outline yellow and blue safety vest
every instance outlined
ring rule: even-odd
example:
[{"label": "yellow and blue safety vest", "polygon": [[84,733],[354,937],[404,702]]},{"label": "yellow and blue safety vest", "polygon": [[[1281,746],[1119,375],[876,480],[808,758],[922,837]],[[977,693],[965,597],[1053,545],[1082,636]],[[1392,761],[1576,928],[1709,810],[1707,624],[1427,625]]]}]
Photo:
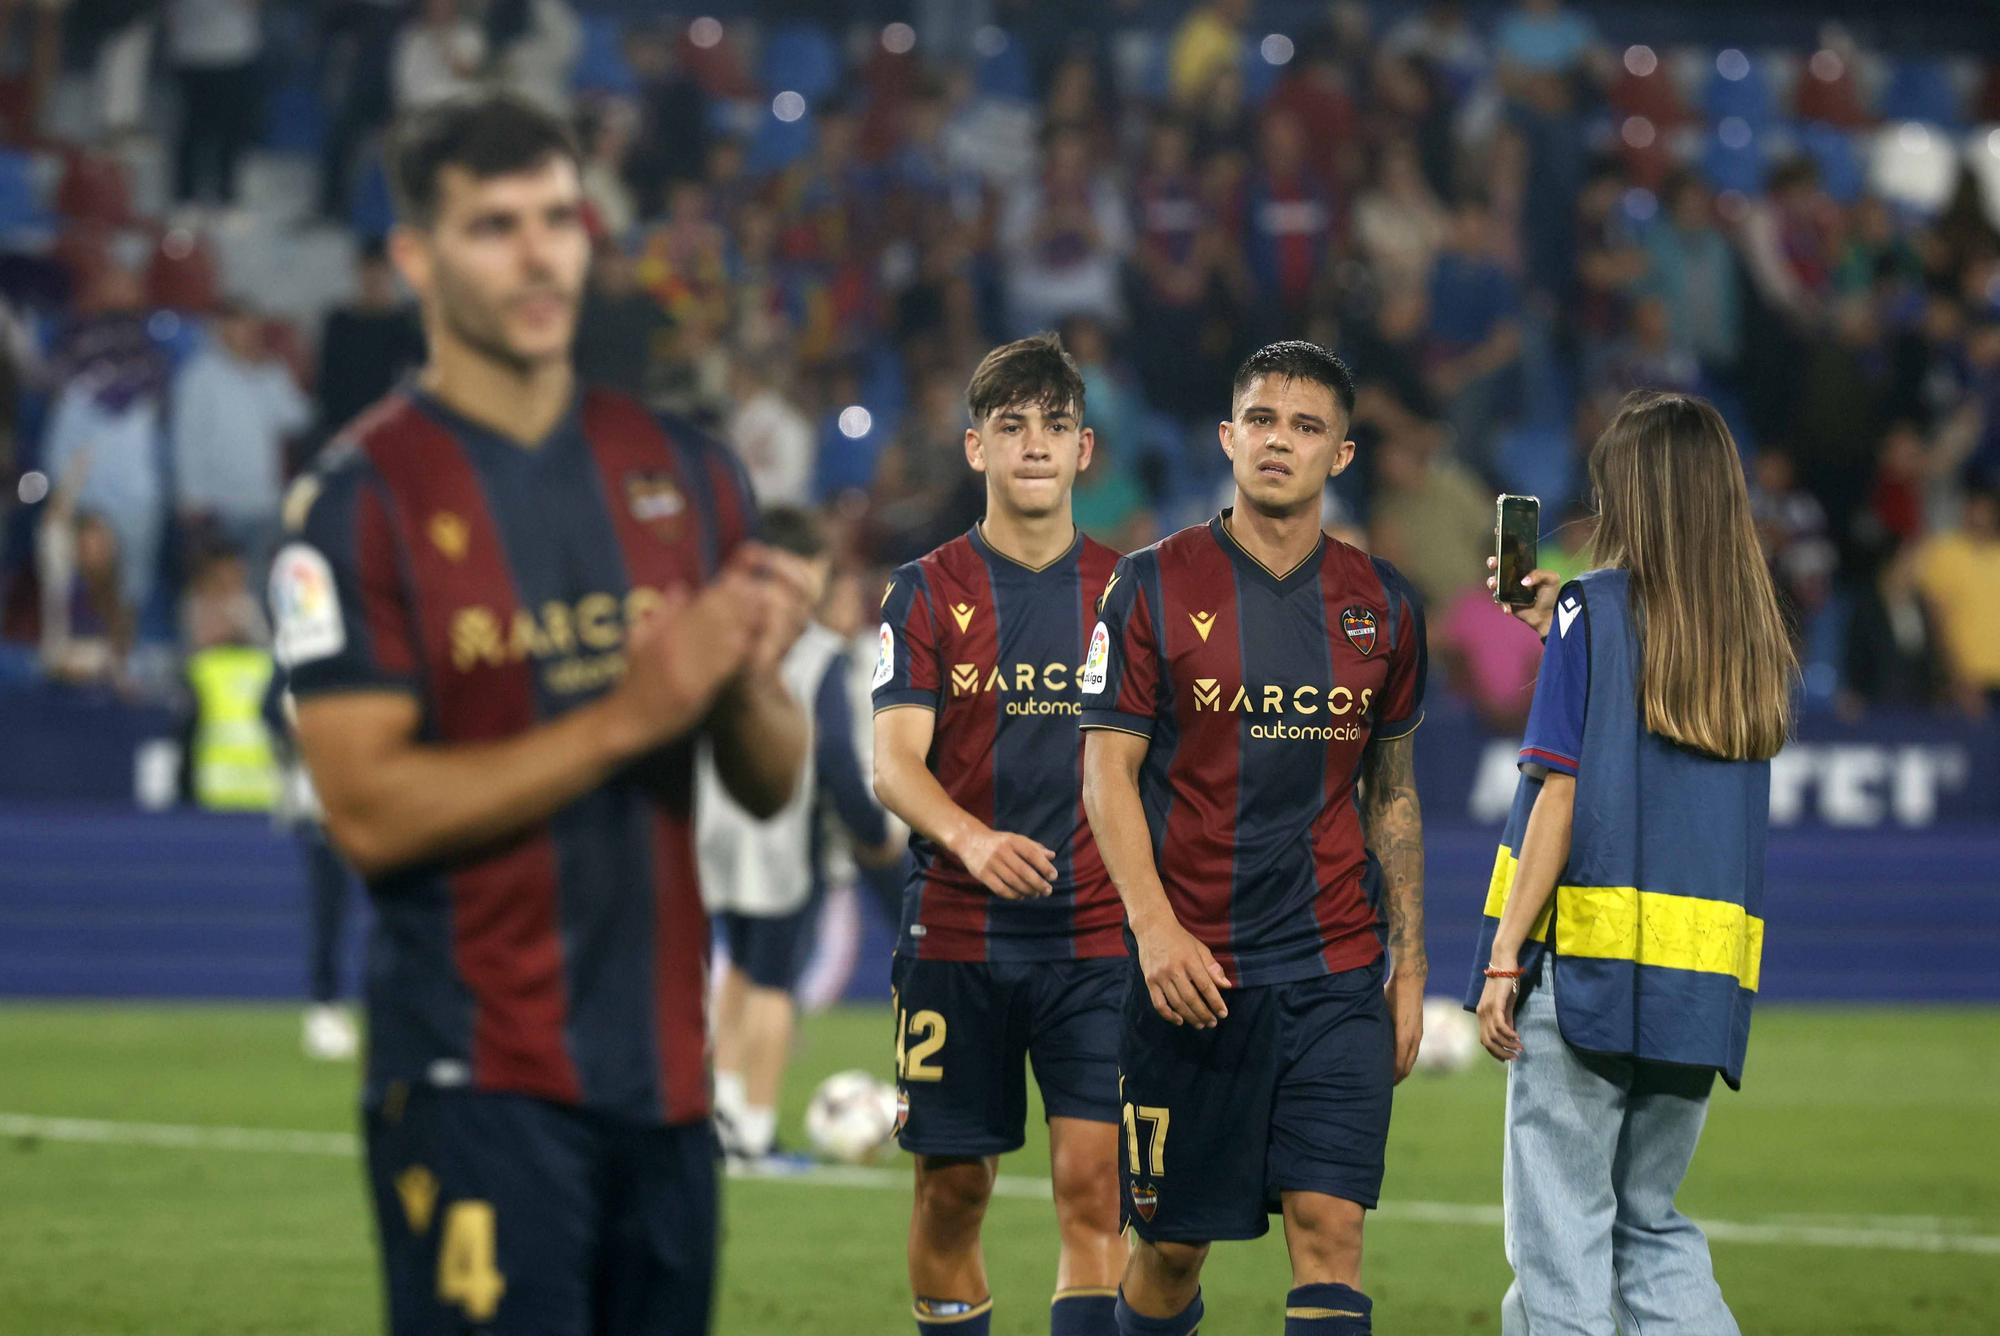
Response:
[{"label": "yellow and blue safety vest", "polygon": [[1637,695],[1642,652],[1629,606],[1629,579],[1623,570],[1599,570],[1563,587],[1522,754],[1522,774],[1492,876],[1466,1005],[1476,1006],[1498,921],[1512,887],[1528,819],[1548,769],[1575,773],[1577,781],[1570,854],[1551,902],[1535,923],[1520,963],[1532,976],[1545,950],[1554,953],[1554,993],[1561,1034],[1576,1049],[1719,1070],[1733,1088],[1740,1083],[1763,945],[1762,891],[1769,799],[1769,763],[1721,760],[1671,743],[1644,728]]},{"label": "yellow and blue safety vest", "polygon": [[270,735],[262,713],[263,699],[273,671],[271,654],[259,648],[229,645],[207,648],[191,656],[187,671],[196,706],[196,722],[192,741],[191,776],[195,799],[204,808],[220,811],[270,811],[279,795],[279,773]]}]

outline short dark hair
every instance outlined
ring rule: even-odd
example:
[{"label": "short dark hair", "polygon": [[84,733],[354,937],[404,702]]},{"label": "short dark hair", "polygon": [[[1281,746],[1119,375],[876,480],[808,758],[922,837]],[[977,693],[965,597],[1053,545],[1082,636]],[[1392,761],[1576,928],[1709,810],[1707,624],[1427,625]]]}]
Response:
[{"label": "short dark hair", "polygon": [[1796,187],[1811,187],[1817,185],[1820,179],[1819,168],[1813,159],[1802,154],[1785,158],[1772,167],[1766,176],[1765,189],[1767,193],[1773,194]]},{"label": "short dark hair", "polygon": [[434,222],[439,197],[439,178],[446,167],[460,167],[479,180],[533,170],[552,157],[564,158],[581,167],[581,153],[568,123],[536,104],[511,93],[484,93],[454,97],[406,116],[397,124],[388,156],[388,173],[398,219],[421,228]]},{"label": "short dark hair", "polygon": [[1669,172],[1659,188],[1658,199],[1671,210],[1687,193],[1705,190],[1704,183],[1696,173],[1686,168],[1677,168]]},{"label": "short dark hair", "polygon": [[989,352],[976,369],[967,388],[967,408],[975,426],[996,413],[1009,408],[1038,407],[1046,413],[1072,411],[1080,421],[1084,410],[1085,386],[1076,364],[1055,333],[1045,331],[1001,346]]},{"label": "short dark hair", "polygon": [[775,505],[765,509],[759,518],[760,538],[771,546],[808,560],[816,559],[827,553],[829,545],[825,526],[818,513],[803,507],[788,505]]},{"label": "short dark hair", "polygon": [[1264,376],[1311,381],[1329,388],[1344,415],[1351,419],[1355,408],[1355,386],[1352,372],[1339,357],[1317,344],[1301,340],[1286,340],[1266,345],[1251,354],[1238,368],[1232,383],[1232,411],[1236,399],[1253,380]]}]

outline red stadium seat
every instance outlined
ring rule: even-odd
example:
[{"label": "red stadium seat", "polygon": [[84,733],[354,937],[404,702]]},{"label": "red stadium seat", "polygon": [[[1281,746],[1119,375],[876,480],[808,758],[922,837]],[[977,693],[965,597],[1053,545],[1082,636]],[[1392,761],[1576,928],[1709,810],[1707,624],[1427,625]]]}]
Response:
[{"label": "red stadium seat", "polygon": [[1608,99],[1620,119],[1635,116],[1644,117],[1662,130],[1688,123],[1690,114],[1662,61],[1643,76],[1635,73],[1629,68],[1622,67],[1609,92]]},{"label": "red stadium seat", "polygon": [[114,230],[106,224],[85,221],[59,228],[50,257],[67,273],[72,293],[87,293],[95,287],[99,278],[112,264],[111,247]]},{"label": "red stadium seat", "polygon": [[1801,71],[1794,100],[1796,116],[1801,121],[1820,123],[1842,129],[1860,129],[1872,123],[1873,118],[1866,107],[1853,61],[1830,49],[1822,49],[1810,57]]},{"label": "red stadium seat", "polygon": [[731,99],[754,96],[758,89],[748,70],[738,43],[728,35],[725,28],[725,35],[711,47],[699,46],[685,31],[675,45],[677,60],[710,98]]},{"label": "red stadium seat", "polygon": [[33,84],[26,75],[0,78],[0,143],[21,147],[30,145],[35,138],[34,93]]},{"label": "red stadium seat", "polygon": [[1632,183],[1656,191],[1678,164],[1665,135],[1661,133],[1643,146],[1620,143],[1620,158]]},{"label": "red stadium seat", "polygon": [[123,163],[109,156],[80,149],[65,151],[65,166],[56,199],[57,210],[67,218],[125,226],[134,220],[129,176]]},{"label": "red stadium seat", "polygon": [[1974,118],[1982,123],[2000,122],[2000,60],[1994,60],[1987,63],[1979,90],[1974,99]]},{"label": "red stadium seat", "polygon": [[215,308],[220,294],[218,271],[213,252],[204,238],[187,230],[173,229],[162,234],[156,244],[144,277],[148,302],[154,306],[184,312],[202,312]]}]

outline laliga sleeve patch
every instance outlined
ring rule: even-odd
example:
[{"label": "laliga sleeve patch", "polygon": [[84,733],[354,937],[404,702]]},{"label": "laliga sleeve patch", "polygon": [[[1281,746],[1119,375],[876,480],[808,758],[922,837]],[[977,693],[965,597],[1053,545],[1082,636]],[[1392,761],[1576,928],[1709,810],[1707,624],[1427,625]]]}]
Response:
[{"label": "laliga sleeve patch", "polygon": [[1107,685],[1110,647],[1110,633],[1104,622],[1098,622],[1094,630],[1079,683],[1081,693],[1094,695],[1102,693]]},{"label": "laliga sleeve patch", "polygon": [[894,673],[895,641],[892,628],[885,622],[880,625],[878,654],[871,682],[871,690],[882,688],[892,680]]},{"label": "laliga sleeve patch", "polygon": [[288,668],[336,656],[346,648],[345,628],[332,571],[325,557],[311,546],[296,542],[283,548],[274,560],[271,578],[271,597],[276,619],[275,652],[280,664]]}]

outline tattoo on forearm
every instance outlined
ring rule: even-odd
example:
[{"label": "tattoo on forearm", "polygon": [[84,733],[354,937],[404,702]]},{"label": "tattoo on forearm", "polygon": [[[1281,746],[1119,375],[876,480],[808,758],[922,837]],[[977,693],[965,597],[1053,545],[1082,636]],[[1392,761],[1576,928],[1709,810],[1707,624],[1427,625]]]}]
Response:
[{"label": "tattoo on forearm", "polygon": [[1367,841],[1382,867],[1385,884],[1390,944],[1395,969],[1425,977],[1428,965],[1424,942],[1422,817],[1414,776],[1412,739],[1407,737],[1370,744],[1363,761],[1362,813]]}]

